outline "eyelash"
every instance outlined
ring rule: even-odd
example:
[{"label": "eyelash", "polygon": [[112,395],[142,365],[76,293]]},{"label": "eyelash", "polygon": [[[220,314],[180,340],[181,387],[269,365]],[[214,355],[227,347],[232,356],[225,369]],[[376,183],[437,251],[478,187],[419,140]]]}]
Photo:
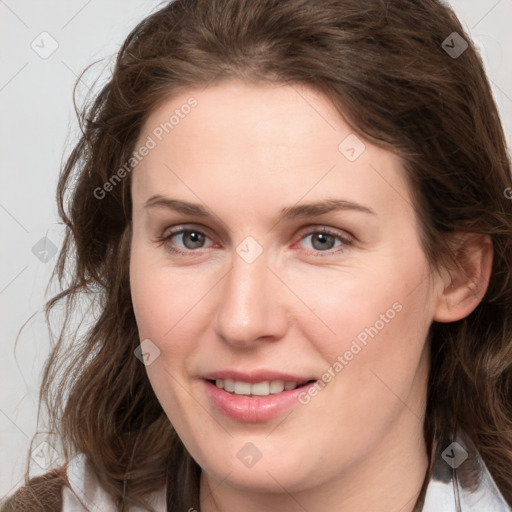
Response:
[{"label": "eyelash", "polygon": [[[154,241],[161,244],[166,244],[166,250],[174,254],[188,256],[194,253],[200,253],[202,248],[196,249],[181,250],[174,247],[168,243],[174,236],[188,232],[194,232],[205,236],[205,238],[210,238],[203,232],[194,228],[187,228],[179,227],[165,234],[165,231]],[[348,238],[341,235],[337,232],[325,227],[323,227],[315,230],[310,231],[302,236],[301,240],[309,236],[316,234],[323,234],[331,236],[342,242],[342,245],[335,250],[331,249],[323,251],[312,249],[307,250],[308,253],[312,253],[321,257],[335,254],[345,251],[347,247],[352,245],[353,241]]]}]

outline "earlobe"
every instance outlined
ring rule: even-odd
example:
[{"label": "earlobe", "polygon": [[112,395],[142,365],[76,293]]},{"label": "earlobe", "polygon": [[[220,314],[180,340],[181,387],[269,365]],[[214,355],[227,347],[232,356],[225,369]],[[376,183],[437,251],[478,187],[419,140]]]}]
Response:
[{"label": "earlobe", "polygon": [[471,234],[466,233],[458,235],[455,241],[457,248],[452,252],[457,263],[454,268],[444,269],[443,289],[438,301],[433,320],[440,322],[451,322],[459,320],[469,315],[480,303],[487,290],[492,270],[493,252],[492,241],[488,235]]}]

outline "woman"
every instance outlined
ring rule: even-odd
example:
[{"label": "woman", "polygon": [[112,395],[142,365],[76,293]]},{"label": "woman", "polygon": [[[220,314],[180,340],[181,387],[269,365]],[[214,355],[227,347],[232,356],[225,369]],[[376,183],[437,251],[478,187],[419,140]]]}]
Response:
[{"label": "woman", "polygon": [[[46,367],[42,391],[47,400],[54,430],[60,435],[67,464],[22,488],[3,510],[36,510],[40,499],[52,510],[288,510],[509,511],[512,498],[511,304],[512,205],[507,195],[512,183],[503,131],[480,59],[454,14],[439,1],[177,0],[144,20],[129,36],[120,51],[111,80],[82,115],[83,136],[65,165],[58,187],[59,210],[68,230],[57,268],[60,280],[72,268],[72,279],[47,308],[67,300],[71,316],[81,293],[92,299],[98,316],[81,340],[63,331]],[[69,363],[56,387],[64,352]]]}]

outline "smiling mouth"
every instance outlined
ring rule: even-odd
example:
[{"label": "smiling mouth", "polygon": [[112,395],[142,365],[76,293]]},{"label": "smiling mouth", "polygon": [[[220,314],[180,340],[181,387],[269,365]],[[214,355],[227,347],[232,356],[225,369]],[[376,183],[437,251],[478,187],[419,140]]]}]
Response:
[{"label": "smiling mouth", "polygon": [[207,381],[230,394],[235,395],[254,397],[263,397],[297,389],[308,385],[316,381],[314,379],[301,382],[295,382],[278,380],[272,381],[266,381],[255,383],[251,383],[229,379],[220,379],[214,380],[212,379]]}]

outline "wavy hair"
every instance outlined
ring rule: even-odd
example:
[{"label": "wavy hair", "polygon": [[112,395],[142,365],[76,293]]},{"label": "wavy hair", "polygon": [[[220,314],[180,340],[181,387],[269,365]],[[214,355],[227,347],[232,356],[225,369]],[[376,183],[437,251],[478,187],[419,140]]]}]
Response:
[{"label": "wavy hair", "polygon": [[[458,231],[490,235],[494,249],[492,273],[486,295],[469,316],[453,323],[433,323],[430,329],[431,359],[424,433],[431,462],[445,428],[462,428],[474,442],[506,500],[512,505],[512,230],[512,203],[506,193],[512,183],[504,133],[480,56],[453,11],[437,0],[177,0],[162,5],[133,29],[118,52],[113,72],[98,94],[77,111],[82,135],[61,170],[57,194],[59,214],[66,226],[65,239],[53,274],[63,290],[46,304],[47,318],[58,303],[65,305],[65,321],[45,365],[40,400],[49,413],[51,431],[59,435],[66,460],[78,452],[84,453],[103,487],[116,499],[120,512],[132,503],[145,506],[144,495],[166,484],[168,511],[199,510],[199,467],[184,447],[154,394],[143,364],[133,355],[140,342],[130,296],[129,257],[131,230],[130,172],[100,200],[97,192],[131,159],[141,129],[148,116],[169,97],[188,88],[236,79],[255,84],[265,82],[308,85],[326,96],[356,133],[401,156],[411,188],[420,228],[422,246],[433,269],[450,258],[448,235]],[[94,306],[93,321],[79,333],[68,328],[72,318],[82,318],[81,297],[89,298]],[[444,50],[443,41],[455,31],[469,44],[466,50],[457,57]]]}]

